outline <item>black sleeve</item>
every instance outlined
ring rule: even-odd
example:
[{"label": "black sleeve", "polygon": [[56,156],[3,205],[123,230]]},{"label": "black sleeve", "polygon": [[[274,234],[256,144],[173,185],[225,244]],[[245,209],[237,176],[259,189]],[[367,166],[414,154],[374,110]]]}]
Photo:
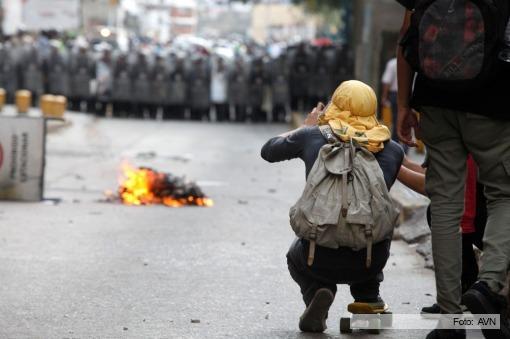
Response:
[{"label": "black sleeve", "polygon": [[413,10],[415,7],[416,0],[395,0],[407,9],[409,10]]},{"label": "black sleeve", "polygon": [[270,139],[261,149],[261,157],[268,162],[277,162],[302,157],[302,154],[305,143],[306,136],[309,132],[310,128],[305,127],[298,130],[286,137],[275,137]]},{"label": "black sleeve", "polygon": [[402,148],[399,144],[392,140],[386,142],[383,150],[375,155],[376,158],[382,170],[384,177],[388,190],[392,187],[396,179],[402,163],[404,156],[404,152]]}]

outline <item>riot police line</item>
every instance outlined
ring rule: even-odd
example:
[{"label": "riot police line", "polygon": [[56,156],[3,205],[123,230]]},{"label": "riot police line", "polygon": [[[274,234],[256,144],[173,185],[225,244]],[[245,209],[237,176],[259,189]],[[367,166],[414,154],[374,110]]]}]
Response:
[{"label": "riot police line", "polygon": [[122,52],[109,47],[93,50],[84,44],[67,47],[57,42],[51,42],[44,51],[35,44],[14,45],[7,42],[0,46],[0,87],[7,92],[7,102],[13,103],[15,90],[24,89],[31,91],[34,107],[43,94],[62,95],[68,97],[68,110],[86,112],[100,116],[110,115],[118,117],[206,120],[245,122],[286,121],[291,111],[306,111],[320,101],[325,102],[338,83],[353,76],[353,63],[347,48],[335,45],[321,47],[303,43],[285,48],[276,56],[270,57],[266,49],[260,48],[258,52],[239,53],[230,58],[217,53],[194,50],[164,53],[133,48],[131,52]]}]

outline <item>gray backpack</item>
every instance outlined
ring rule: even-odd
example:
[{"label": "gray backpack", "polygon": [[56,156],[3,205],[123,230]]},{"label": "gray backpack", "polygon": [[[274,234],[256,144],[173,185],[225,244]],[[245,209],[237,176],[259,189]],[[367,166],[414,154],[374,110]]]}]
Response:
[{"label": "gray backpack", "polygon": [[367,268],[371,266],[372,245],[386,239],[391,239],[398,215],[386,186],[381,168],[371,152],[353,142],[348,143],[340,142],[333,133],[330,126],[320,126],[321,132],[328,141],[320,150],[318,157],[309,174],[303,194],[294,206],[290,210],[290,223],[297,236],[310,242],[308,261],[309,266],[313,265],[316,245],[330,248],[347,247],[357,250],[367,248],[367,255],[366,264]]}]

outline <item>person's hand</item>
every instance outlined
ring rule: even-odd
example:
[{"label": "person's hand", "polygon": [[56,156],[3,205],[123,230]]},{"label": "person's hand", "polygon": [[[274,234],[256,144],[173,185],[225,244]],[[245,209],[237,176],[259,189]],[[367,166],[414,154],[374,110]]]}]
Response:
[{"label": "person's hand", "polygon": [[307,126],[313,126],[317,125],[319,115],[321,114],[325,107],[323,103],[319,102],[317,106],[308,114],[304,122],[304,125]]},{"label": "person's hand", "polygon": [[413,130],[417,135],[419,124],[418,119],[416,115],[411,108],[407,107],[398,107],[397,130],[397,134],[401,142],[411,147],[416,147],[418,146],[416,142],[413,138]]}]

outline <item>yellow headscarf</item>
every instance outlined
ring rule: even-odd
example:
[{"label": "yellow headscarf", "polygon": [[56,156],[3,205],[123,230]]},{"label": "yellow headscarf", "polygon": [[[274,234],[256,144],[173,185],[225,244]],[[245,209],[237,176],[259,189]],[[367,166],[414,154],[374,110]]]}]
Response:
[{"label": "yellow headscarf", "polygon": [[380,125],[376,117],[377,103],[377,98],[372,88],[364,83],[356,80],[350,80],[342,83],[336,90],[329,104],[319,118],[319,125],[329,124],[335,134],[342,140],[347,142],[353,139],[373,153],[381,151],[384,147],[384,142],[390,139],[391,134],[388,128],[384,125]]}]

